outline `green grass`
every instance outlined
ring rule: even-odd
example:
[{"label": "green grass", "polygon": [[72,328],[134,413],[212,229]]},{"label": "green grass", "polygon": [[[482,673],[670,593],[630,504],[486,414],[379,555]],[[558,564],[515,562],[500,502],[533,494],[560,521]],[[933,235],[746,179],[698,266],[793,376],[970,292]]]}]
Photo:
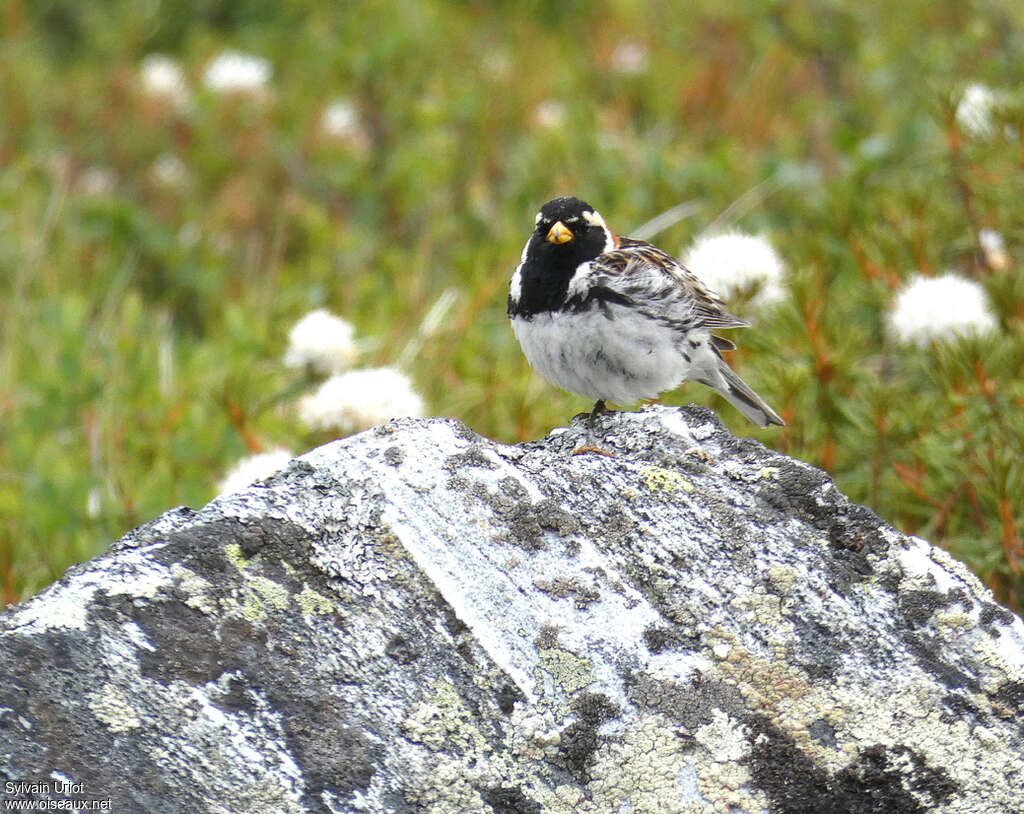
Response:
[{"label": "green grass", "polygon": [[[0,592],[5,603],[30,595],[131,527],[177,504],[202,505],[227,467],[251,450],[283,444],[298,453],[327,438],[302,432],[288,408],[307,383],[280,363],[290,326],[312,307],[329,307],[374,342],[364,364],[393,363],[443,290],[457,291],[456,305],[408,369],[433,414],[457,416],[482,433],[506,442],[535,438],[588,405],[547,385],[530,372],[503,316],[508,281],[539,204],[557,194],[575,193],[598,207],[622,234],[682,201],[696,201],[696,213],[655,236],[655,243],[678,253],[712,221],[769,236],[788,266],[789,300],[734,337],[742,347],[732,358],[746,380],[790,421],[785,430],[755,431],[737,412],[694,384],[668,395],[665,401],[710,403],[733,429],[829,470],[843,490],[897,526],[948,547],[1017,610],[1023,606],[1024,282],[1018,257],[1024,240],[1024,99],[1018,81],[1024,58],[1024,6],[1012,3],[753,2],[723,11],[718,3],[560,2],[211,2],[202,4],[7,0],[0,11]],[[885,313],[903,279],[951,269],[984,284],[1000,326],[993,337],[920,349],[897,345],[885,336]],[[204,65],[226,47],[268,58],[275,74],[262,97],[225,99],[202,88]],[[181,61],[193,98],[183,111],[149,97],[139,88],[138,65],[156,51]],[[954,123],[955,102],[973,81],[1003,92],[991,138],[970,137]],[[350,98],[361,116],[363,139],[340,143],[324,137],[318,125],[324,107],[338,97]],[[985,264],[977,236],[986,226],[1003,233],[1011,259],[1004,269]],[[614,71],[612,53],[626,39],[647,49],[647,70],[632,75]],[[161,155],[177,156],[188,172],[181,186],[161,185],[150,169]],[[565,106],[560,128],[537,123],[537,106],[552,99]]]}]

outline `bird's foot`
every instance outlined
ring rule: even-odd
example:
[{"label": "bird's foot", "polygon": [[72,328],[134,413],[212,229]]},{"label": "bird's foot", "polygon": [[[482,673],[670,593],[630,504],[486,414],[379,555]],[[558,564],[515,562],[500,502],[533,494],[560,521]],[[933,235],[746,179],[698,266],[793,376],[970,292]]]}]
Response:
[{"label": "bird's foot", "polygon": [[571,421],[574,422],[582,420],[586,420],[588,424],[589,429],[593,430],[594,420],[600,415],[611,415],[618,411],[610,409],[606,406],[604,400],[598,400],[590,411],[585,411],[577,414],[572,417]]},{"label": "bird's foot", "polygon": [[[614,411],[607,408],[603,400],[598,400],[590,412],[582,414],[576,418],[586,418],[587,428],[587,434],[592,440],[595,435],[595,421],[598,416],[613,413]],[[586,443],[580,445],[573,449],[572,454],[575,455],[589,453],[601,454],[610,457],[616,457],[614,453],[603,449],[591,443]]]}]

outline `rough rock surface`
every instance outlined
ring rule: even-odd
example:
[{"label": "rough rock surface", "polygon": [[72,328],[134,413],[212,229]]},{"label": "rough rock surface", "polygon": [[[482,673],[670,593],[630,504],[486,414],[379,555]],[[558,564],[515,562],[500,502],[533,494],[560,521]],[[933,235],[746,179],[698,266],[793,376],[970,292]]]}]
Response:
[{"label": "rough rock surface", "polygon": [[582,424],[518,447],[495,445],[454,420],[401,421],[313,450],[267,481],[193,511],[180,508],[133,532],[35,598],[0,616],[0,796],[56,800],[56,784],[73,782],[117,812],[661,812],[887,812],[1024,812],[1024,627],[960,564],[920,539],[904,536],[843,496],[822,472],[728,433],[708,410],[659,408],[601,418],[602,446],[617,456],[569,454],[586,436]]}]

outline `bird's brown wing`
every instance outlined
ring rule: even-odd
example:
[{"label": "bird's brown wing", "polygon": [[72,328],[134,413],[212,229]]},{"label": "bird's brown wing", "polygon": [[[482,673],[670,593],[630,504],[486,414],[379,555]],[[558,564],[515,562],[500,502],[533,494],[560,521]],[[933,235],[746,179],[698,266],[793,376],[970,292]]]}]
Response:
[{"label": "bird's brown wing", "polygon": [[[650,318],[686,330],[700,327],[711,329],[750,326],[748,322],[728,312],[719,297],[707,289],[699,279],[668,253],[646,242],[622,237],[618,248],[602,254],[591,262],[587,280],[591,296],[606,301],[628,302]],[[721,350],[731,349],[729,340],[719,340]]]}]

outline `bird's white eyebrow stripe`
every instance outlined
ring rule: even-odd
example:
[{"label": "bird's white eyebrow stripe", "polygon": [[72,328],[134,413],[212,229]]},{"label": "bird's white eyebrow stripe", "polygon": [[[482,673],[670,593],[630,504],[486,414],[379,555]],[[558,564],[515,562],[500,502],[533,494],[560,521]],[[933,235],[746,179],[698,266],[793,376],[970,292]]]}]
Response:
[{"label": "bird's white eyebrow stripe", "polygon": [[599,227],[605,232],[606,238],[606,242],[604,252],[610,252],[616,248],[616,241],[614,235],[608,227],[602,216],[596,211],[585,210],[582,214],[584,219],[592,226]]}]

